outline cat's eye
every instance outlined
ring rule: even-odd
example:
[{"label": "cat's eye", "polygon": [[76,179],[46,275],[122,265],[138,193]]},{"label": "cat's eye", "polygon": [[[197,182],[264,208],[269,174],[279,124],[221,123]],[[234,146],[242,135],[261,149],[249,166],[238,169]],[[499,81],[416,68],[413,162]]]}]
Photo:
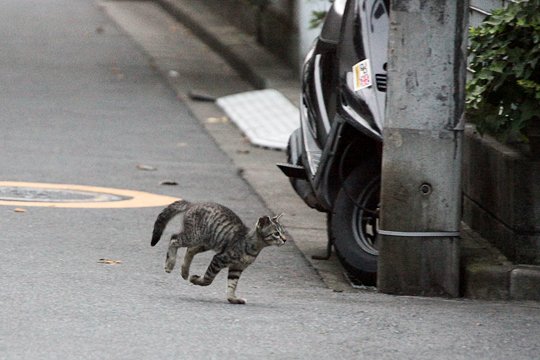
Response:
[{"label": "cat's eye", "polygon": [[274,232],[273,235],[279,237],[280,235],[280,233],[278,232]]}]

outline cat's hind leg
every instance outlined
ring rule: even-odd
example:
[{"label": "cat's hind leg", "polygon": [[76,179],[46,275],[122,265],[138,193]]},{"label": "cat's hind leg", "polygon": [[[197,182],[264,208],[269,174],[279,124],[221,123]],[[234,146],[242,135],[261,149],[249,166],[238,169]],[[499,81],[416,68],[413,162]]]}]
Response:
[{"label": "cat's hind leg", "polygon": [[174,268],[176,261],[177,254],[178,248],[182,246],[181,243],[181,235],[183,234],[175,234],[171,236],[171,237],[166,257],[165,268],[166,273],[170,273]]},{"label": "cat's hind leg", "polygon": [[230,263],[230,257],[223,253],[219,253],[214,256],[203,277],[201,277],[198,275],[192,275],[190,278],[190,282],[196,285],[207,286],[211,284],[216,276],[223,268],[227,267]]},{"label": "cat's hind leg", "polygon": [[188,248],[185,254],[183,263],[181,269],[181,275],[183,279],[188,280],[189,276],[189,270],[193,259],[195,255],[196,255],[207,250],[204,246],[194,246]]}]

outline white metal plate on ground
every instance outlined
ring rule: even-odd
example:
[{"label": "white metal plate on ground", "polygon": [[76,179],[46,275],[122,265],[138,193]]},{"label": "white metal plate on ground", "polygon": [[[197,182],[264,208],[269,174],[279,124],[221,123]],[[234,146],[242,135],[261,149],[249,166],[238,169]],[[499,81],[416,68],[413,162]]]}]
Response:
[{"label": "white metal plate on ground", "polygon": [[232,122],[234,122],[244,133],[253,145],[277,149],[286,149],[288,140],[291,133],[299,127],[299,110],[286,98],[279,91],[272,89],[266,89],[241,93],[222,97],[217,100],[217,104],[223,109]]}]

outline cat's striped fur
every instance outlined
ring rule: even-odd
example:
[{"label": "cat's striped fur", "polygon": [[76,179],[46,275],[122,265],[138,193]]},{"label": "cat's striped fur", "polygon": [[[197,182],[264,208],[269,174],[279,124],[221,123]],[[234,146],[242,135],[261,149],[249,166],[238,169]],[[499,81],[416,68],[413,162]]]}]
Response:
[{"label": "cat's striped fur", "polygon": [[[165,272],[171,272],[175,265],[178,247],[187,247],[181,270],[182,277],[194,284],[204,286],[211,284],[217,274],[224,268],[228,267],[228,281],[227,298],[230,303],[239,304],[245,304],[245,299],[237,298],[235,293],[238,281],[243,270],[253,263],[260,251],[266,246],[273,245],[282,246],[286,240],[283,228],[279,222],[280,216],[272,217],[264,216],[259,218],[253,229],[249,229],[233,211],[222,205],[215,203],[207,203],[195,204],[182,199],[171,204],[160,213],[155,221],[151,246],[157,244],[168,222],[176,215],[184,213],[182,231],[172,235],[170,241],[165,266]],[[204,276],[193,275],[189,278],[189,269],[194,256],[209,249],[216,252]]]}]

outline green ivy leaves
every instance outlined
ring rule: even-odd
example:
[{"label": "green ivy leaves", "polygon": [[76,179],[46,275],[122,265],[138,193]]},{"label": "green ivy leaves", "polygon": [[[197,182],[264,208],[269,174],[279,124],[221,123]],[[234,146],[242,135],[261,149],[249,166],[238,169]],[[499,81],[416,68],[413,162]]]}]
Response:
[{"label": "green ivy leaves", "polygon": [[540,121],[540,71],[538,67],[540,58],[540,0],[530,0],[510,4],[507,8],[494,11],[479,27],[470,29],[470,67],[474,72],[472,79],[467,83],[467,109],[468,119],[476,124],[478,130],[482,133],[489,133],[506,142],[526,139],[526,128],[530,121]]}]

